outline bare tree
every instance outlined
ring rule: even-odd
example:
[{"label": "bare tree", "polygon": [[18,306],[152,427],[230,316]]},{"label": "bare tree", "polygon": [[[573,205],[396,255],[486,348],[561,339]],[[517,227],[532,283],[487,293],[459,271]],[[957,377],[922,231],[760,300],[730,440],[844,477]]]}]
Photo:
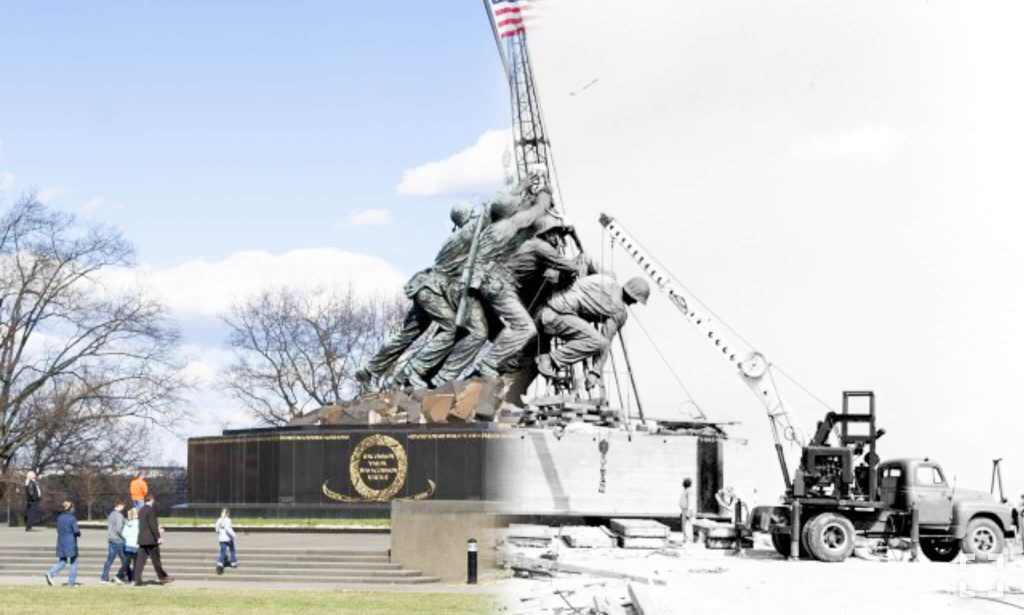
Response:
[{"label": "bare tree", "polygon": [[182,366],[176,356],[179,334],[167,319],[165,308],[142,291],[113,284],[109,274],[133,264],[134,248],[115,230],[103,225],[82,223],[73,216],[47,208],[30,195],[21,199],[0,220],[0,471],[9,467],[20,452],[30,453],[33,465],[70,465],[71,451],[98,452],[98,442],[120,429],[122,421],[171,425],[177,416]]},{"label": "bare tree", "polygon": [[41,472],[52,471],[73,472],[80,468],[94,467],[103,468],[111,472],[131,470],[149,460],[147,453],[152,423],[134,418],[126,418],[103,408],[102,401],[83,401],[77,392],[53,386],[49,395],[40,397],[31,409],[38,428],[33,438],[21,451],[19,457],[25,466]]},{"label": "bare tree", "polygon": [[283,424],[311,409],[337,402],[352,395],[357,387],[353,374],[377,349],[385,337],[399,325],[406,308],[404,299],[359,298],[350,286],[342,291],[303,291],[285,288],[264,292],[234,307],[224,320],[230,329],[229,342],[234,351],[235,361],[227,370],[227,385],[231,394],[258,418],[269,424]]}]

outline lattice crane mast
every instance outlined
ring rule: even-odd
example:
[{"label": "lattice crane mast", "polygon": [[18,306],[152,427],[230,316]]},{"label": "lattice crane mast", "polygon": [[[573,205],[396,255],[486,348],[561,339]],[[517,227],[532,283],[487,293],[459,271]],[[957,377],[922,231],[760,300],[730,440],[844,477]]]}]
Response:
[{"label": "lattice crane mast", "polygon": [[710,311],[694,296],[674,280],[672,276],[612,217],[601,213],[600,222],[614,241],[620,244],[657,286],[698,330],[723,359],[727,361],[765,407],[769,420],[775,447],[787,489],[793,485],[785,457],[783,437],[801,449],[809,442],[805,434],[786,408],[772,378],[771,365],[765,356],[750,346],[715,318]]}]

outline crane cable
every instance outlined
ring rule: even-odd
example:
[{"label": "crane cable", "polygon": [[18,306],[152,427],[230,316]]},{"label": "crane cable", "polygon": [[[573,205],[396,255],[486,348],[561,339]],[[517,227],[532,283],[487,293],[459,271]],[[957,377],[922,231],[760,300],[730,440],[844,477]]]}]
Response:
[{"label": "crane cable", "polygon": [[662,352],[660,348],[636,314],[632,309],[628,309],[630,313],[670,373],[679,385],[687,397],[689,402],[695,407],[700,414],[702,419],[707,419],[707,415],[696,401],[683,382],[671,365],[667,358]]},{"label": "crane cable", "polygon": [[[701,418],[706,420],[707,416],[683,382],[650,334],[634,311],[627,307],[630,313],[658,355],[669,372],[685,394],[688,402],[694,406],[700,414]],[[614,238],[609,237],[609,259],[613,274],[615,265],[614,266],[616,244]],[[606,228],[602,227],[601,254],[601,268],[604,272],[605,259],[604,240],[608,234]]]},{"label": "crane cable", "polygon": [[[673,275],[669,269],[649,251],[644,248],[647,256],[661,269],[662,273],[671,279],[699,302],[702,309],[718,322],[722,326],[750,349],[756,348],[712,310],[691,290]],[[835,412],[835,410],[814,394],[806,387],[774,363],[770,363],[769,368],[775,368],[783,376],[816,402],[831,412]],[[658,346],[638,318],[638,324],[681,387],[689,395],[681,380],[671,367]],[[795,435],[791,426],[785,437],[791,441],[795,441]],[[691,400],[703,416],[703,411],[690,396]],[[616,220],[617,224],[628,233],[621,221]],[[614,238],[612,238],[611,244],[614,255],[615,243]],[[787,415],[791,415],[788,409],[783,404],[783,409]],[[643,246],[636,238],[632,239],[643,248]],[[776,387],[774,377],[770,374],[773,383]],[[838,435],[837,427],[832,430]],[[603,228],[603,233],[607,233],[607,229]],[[784,403],[780,397],[780,405]]]}]

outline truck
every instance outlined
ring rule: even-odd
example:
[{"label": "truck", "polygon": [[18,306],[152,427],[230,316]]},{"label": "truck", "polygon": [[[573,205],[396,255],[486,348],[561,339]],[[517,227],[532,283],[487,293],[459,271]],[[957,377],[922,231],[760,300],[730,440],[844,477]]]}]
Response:
[{"label": "truck", "polygon": [[[950,562],[962,553],[980,560],[992,560],[1002,553],[1015,531],[1010,507],[987,492],[957,488],[937,461],[930,458],[900,458],[880,462],[874,442],[885,432],[875,426],[875,397],[872,391],[847,391],[843,393],[843,413],[828,413],[810,442],[802,448],[802,460],[780,505],[755,507],[750,516],[750,529],[770,533],[773,546],[783,556],[792,557],[795,549],[799,555],[827,562],[844,561],[853,551],[857,537],[881,539],[910,538],[931,561]],[[850,401],[856,398],[867,398],[867,412],[852,412]],[[856,436],[850,427],[859,423],[866,427]]]},{"label": "truck", "polygon": [[842,397],[842,412],[828,411],[810,438],[788,409],[776,387],[771,363],[710,311],[678,281],[616,220],[602,213],[600,222],[615,244],[619,244],[742,379],[766,409],[785,488],[780,504],[755,507],[749,516],[749,530],[769,533],[775,550],[785,557],[807,557],[826,562],[841,562],[852,554],[858,537],[886,540],[896,538],[910,539],[931,561],[952,561],[962,553],[980,560],[993,560],[1005,550],[1007,540],[1016,536],[1010,507],[989,493],[958,488],[938,463],[930,458],[901,458],[881,462],[875,443],[886,433],[876,426],[874,391],[844,391]]}]

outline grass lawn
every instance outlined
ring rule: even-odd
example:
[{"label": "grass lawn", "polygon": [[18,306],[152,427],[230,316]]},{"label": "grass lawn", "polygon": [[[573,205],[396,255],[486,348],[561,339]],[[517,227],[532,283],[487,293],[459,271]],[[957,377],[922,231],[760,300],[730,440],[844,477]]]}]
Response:
[{"label": "grass lawn", "polygon": [[490,613],[494,611],[494,597],[476,594],[439,594],[419,593],[305,590],[227,589],[197,589],[173,587],[120,588],[110,587],[93,587],[65,588],[0,586],[0,610],[4,615],[27,614],[73,613],[77,615],[102,614],[141,610],[154,613],[204,613],[257,615],[267,613],[337,613],[347,615],[435,615]]}]

